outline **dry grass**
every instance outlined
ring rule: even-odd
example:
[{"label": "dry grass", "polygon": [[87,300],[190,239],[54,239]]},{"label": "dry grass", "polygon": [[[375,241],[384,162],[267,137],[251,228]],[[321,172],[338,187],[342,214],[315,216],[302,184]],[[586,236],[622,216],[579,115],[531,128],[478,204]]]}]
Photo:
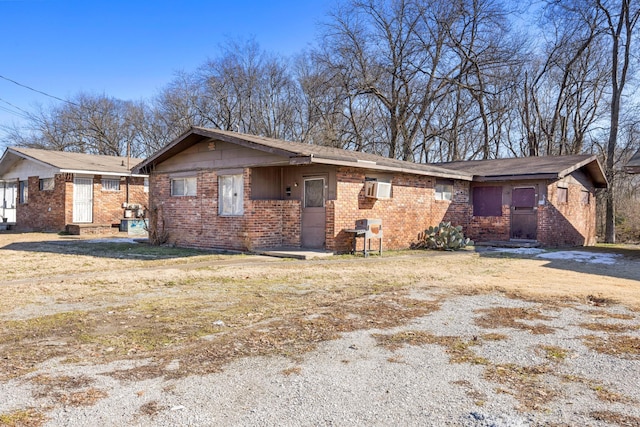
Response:
[{"label": "dry grass", "polygon": [[579,376],[571,375],[564,375],[560,378],[566,382],[580,383],[585,385],[594,392],[599,400],[610,403],[634,403],[632,399],[620,393],[611,390],[603,384],[597,381]]},{"label": "dry grass", "polygon": [[471,347],[480,344],[476,336],[469,340],[464,340],[459,337],[449,336],[439,336],[423,331],[406,331],[390,335],[378,334],[373,335],[379,345],[392,350],[396,350],[405,345],[420,346],[428,344],[434,344],[439,345],[445,348],[445,352],[449,355],[450,363],[466,363],[482,365],[489,364],[488,360],[477,355],[472,351]]},{"label": "dry grass", "polygon": [[609,323],[597,323],[594,322],[590,323],[583,323],[579,324],[580,327],[588,330],[612,333],[619,333],[631,331],[640,329],[640,326],[636,325],[621,324],[619,323],[615,324]]},{"label": "dry grass", "polygon": [[5,414],[0,414],[0,426],[5,427],[40,427],[47,421],[47,417],[41,412],[33,408],[26,408],[28,409],[18,410]]},{"label": "dry grass", "polygon": [[568,356],[570,352],[567,350],[557,346],[546,345],[542,345],[538,347],[544,354],[545,358],[552,361],[556,362],[560,362],[564,360]]},{"label": "dry grass", "polygon": [[550,372],[549,367],[545,365],[533,366],[520,366],[512,364],[498,364],[489,366],[485,369],[484,378],[502,385],[503,391],[512,395],[520,402],[520,410],[528,411],[531,410],[544,410],[544,406],[552,401],[558,396],[557,392],[545,386],[545,383],[542,377]]},{"label": "dry grass", "polygon": [[[417,252],[393,254],[368,260],[347,256],[325,261],[291,262],[249,262],[247,256],[219,255],[198,251],[78,242],[65,237],[38,234],[0,235],[3,240],[4,282],[0,283],[0,351],[4,358],[0,368],[0,380],[24,377],[39,364],[55,357],[71,363],[101,363],[124,359],[146,359],[138,367],[110,373],[125,382],[157,377],[180,377],[218,371],[227,363],[239,357],[281,355],[295,360],[324,341],[335,339],[343,333],[363,329],[396,327],[439,309],[440,299],[453,295],[497,292],[534,302],[547,309],[565,304],[583,303],[589,295],[607,295],[607,301],[625,301],[630,309],[640,309],[640,273],[635,264],[620,263],[615,270],[620,276],[614,281],[601,279],[611,272],[611,267],[574,265],[569,269],[547,268],[548,262],[536,259],[510,259],[483,256],[467,251],[452,253]],[[509,339],[504,333],[490,333],[468,338],[415,333],[378,338],[383,346],[436,344],[443,347],[453,363],[472,363],[486,366],[487,375],[518,397],[533,393],[535,403],[545,401],[527,388],[542,374],[523,368],[491,365],[472,351],[484,341]],[[85,378],[48,377],[38,376],[30,379],[37,391],[67,405],[91,404],[104,395]],[[479,311],[478,325],[487,328],[516,328],[538,333],[553,332],[546,324],[530,322],[550,320],[539,308],[517,309],[501,307]],[[1,415],[0,425],[37,425],[45,419],[34,410]],[[638,356],[637,343],[630,337],[620,337],[619,354]],[[152,415],[159,409],[151,402],[141,408],[140,415]],[[602,344],[595,337],[586,339],[597,349],[610,345],[614,337]],[[606,315],[616,318],[605,311],[592,311],[594,316]],[[423,295],[442,295],[426,301]]]},{"label": "dry grass", "polygon": [[634,359],[640,359],[640,337],[625,335],[610,335],[603,337],[592,335],[582,336],[583,343],[591,349],[597,352],[623,358]]},{"label": "dry grass", "polygon": [[631,427],[640,426],[640,418],[638,417],[626,415],[611,411],[594,411],[590,413],[591,417],[596,420],[605,422],[611,425],[615,425],[623,427]]},{"label": "dry grass", "polygon": [[532,325],[522,322],[523,320],[527,321],[538,320],[549,320],[552,318],[542,314],[540,309],[524,308],[497,307],[493,308],[476,310],[475,312],[483,315],[476,318],[475,322],[478,326],[491,329],[504,328],[509,328],[527,330],[534,334],[548,334],[553,333],[554,329],[544,324],[538,324]]}]

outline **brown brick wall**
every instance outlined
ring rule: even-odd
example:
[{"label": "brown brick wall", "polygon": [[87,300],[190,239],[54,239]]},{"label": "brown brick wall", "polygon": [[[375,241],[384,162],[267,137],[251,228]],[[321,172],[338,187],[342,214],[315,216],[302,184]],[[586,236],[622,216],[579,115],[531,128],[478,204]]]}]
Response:
[{"label": "brown brick wall", "polygon": [[197,196],[172,197],[170,191],[170,176],[166,174],[153,174],[150,178],[151,193],[154,201],[149,212],[157,216],[158,228],[169,233],[169,241],[178,245],[205,248],[219,248],[231,250],[244,250],[258,248],[286,246],[300,247],[300,227],[301,205],[299,200],[251,200],[251,169],[244,169],[244,216],[218,216],[218,187],[217,174],[212,171],[202,171],[197,174]]},{"label": "brown brick wall", "polygon": [[[27,231],[64,231],[67,224],[73,223],[73,176],[69,174],[57,174],[54,178],[54,190],[39,191],[39,177],[28,177],[29,187],[28,204],[17,204],[17,229]],[[117,224],[123,218],[124,212],[122,205],[127,199],[125,181],[121,181],[121,191],[102,191],[101,176],[95,176],[93,182],[93,223],[102,225]],[[129,189],[129,202],[146,206],[148,202],[148,193],[144,193],[144,178],[131,178]]]},{"label": "brown brick wall", "polygon": [[568,189],[567,203],[558,203],[557,198],[557,187],[556,183],[548,185],[548,196],[547,203],[539,208],[538,231],[538,240],[542,242],[547,246],[587,246],[596,244],[596,234],[595,230],[596,218],[596,207],[594,191],[591,187],[589,190],[589,204],[584,204],[580,196],[584,186],[575,183],[565,184]]},{"label": "brown brick wall", "polygon": [[[392,199],[378,200],[364,197],[365,170],[340,166],[337,170],[336,200],[326,200],[326,249],[344,253],[352,248],[352,235],[343,230],[354,228],[356,220],[364,218],[381,218],[383,223],[383,249],[404,249],[416,242],[419,232],[444,220],[462,226],[465,235],[477,241],[498,240],[510,240],[510,202],[503,198],[502,217],[474,217],[470,198],[471,184],[465,181],[455,181],[452,201],[435,201],[435,178],[405,174],[393,175]],[[197,197],[170,197],[170,178],[168,174],[154,174],[151,178],[151,192],[156,204],[151,207],[151,212],[157,215],[158,228],[168,232],[170,242],[183,246],[237,250],[283,246],[299,247],[301,243],[301,200],[251,200],[251,169],[244,169],[244,215],[236,217],[219,217],[218,212],[218,189],[217,176],[214,171],[198,171]],[[595,207],[592,194],[592,203],[588,206],[554,206],[551,202],[538,208],[538,240],[547,246],[583,244],[594,241]],[[570,189],[569,199],[580,203],[580,187]],[[551,232],[564,222],[568,227],[559,233]],[[571,216],[571,220],[562,220],[562,214]]]},{"label": "brown brick wall", "polygon": [[[364,183],[366,174],[362,169],[348,168],[338,168],[338,183],[337,200],[327,204],[328,235],[326,240],[328,249],[340,252],[349,251],[352,245],[352,235],[343,231],[354,227],[356,220],[366,218],[381,218],[383,226],[383,249],[398,249],[407,248],[416,241],[419,233],[443,220],[450,220],[459,225],[466,225],[463,220],[468,209],[468,183],[455,181],[453,201],[435,201],[435,178],[431,177],[406,174],[395,175],[392,179],[392,199],[380,200],[364,197]],[[362,239],[358,239],[360,243],[357,249],[361,249]]]},{"label": "brown brick wall", "polygon": [[60,231],[65,229],[65,182],[63,174],[54,176],[54,186],[53,190],[40,191],[39,181],[39,177],[28,177],[28,198],[27,203],[23,204],[18,203],[16,206],[16,229],[27,231]]}]

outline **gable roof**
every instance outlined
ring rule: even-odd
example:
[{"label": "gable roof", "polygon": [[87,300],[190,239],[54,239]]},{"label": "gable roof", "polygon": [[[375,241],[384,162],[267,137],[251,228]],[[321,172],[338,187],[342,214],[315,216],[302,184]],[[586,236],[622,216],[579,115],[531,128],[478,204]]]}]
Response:
[{"label": "gable roof", "polygon": [[131,174],[130,168],[139,163],[142,159],[111,156],[49,150],[17,147],[8,147],[0,160],[0,177],[18,160],[23,159],[31,161],[57,169],[61,173],[79,173],[109,175],[126,176]]},{"label": "gable roof", "polygon": [[148,173],[157,165],[195,144],[208,139],[212,139],[226,142],[288,158],[290,165],[319,164],[346,166],[375,170],[433,176],[471,181],[472,175],[464,171],[450,170],[436,165],[421,164],[393,159],[367,153],[322,146],[287,141],[221,130],[193,127],[134,168],[135,173]]},{"label": "gable roof", "polygon": [[474,175],[474,181],[485,182],[530,179],[560,179],[579,169],[583,169],[591,178],[596,188],[606,188],[608,184],[603,170],[596,155],[572,155],[570,156],[550,156],[510,158],[487,160],[461,161],[438,164],[448,169],[463,170]]},{"label": "gable roof", "polygon": [[626,165],[625,169],[628,173],[632,174],[636,174],[640,173],[640,149],[639,151],[635,153]]}]

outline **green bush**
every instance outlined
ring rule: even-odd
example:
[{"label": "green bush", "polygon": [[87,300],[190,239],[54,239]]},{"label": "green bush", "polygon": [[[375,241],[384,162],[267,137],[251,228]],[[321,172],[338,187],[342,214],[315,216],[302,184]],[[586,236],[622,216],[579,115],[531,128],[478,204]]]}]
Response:
[{"label": "green bush", "polygon": [[440,250],[449,250],[447,251],[457,250],[473,244],[475,243],[468,238],[465,238],[461,226],[452,226],[450,222],[442,222],[436,227],[431,226],[426,230],[418,235],[418,242],[413,245],[414,249],[422,248]]}]

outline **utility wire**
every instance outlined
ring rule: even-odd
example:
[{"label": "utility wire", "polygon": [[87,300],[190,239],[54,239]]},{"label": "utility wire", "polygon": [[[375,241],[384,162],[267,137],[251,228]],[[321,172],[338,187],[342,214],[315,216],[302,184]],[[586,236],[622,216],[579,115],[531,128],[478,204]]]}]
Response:
[{"label": "utility wire", "polygon": [[79,105],[73,102],[58,97],[39,90],[35,89],[31,87],[20,83],[12,79],[0,75],[0,78],[10,82],[27,89],[54,99],[67,103],[77,106],[79,106]]},{"label": "utility wire", "polygon": [[0,109],[26,119],[29,118],[30,113],[27,111],[1,98],[0,97],[0,102],[2,102],[20,111],[16,111],[9,109],[10,108],[0,106]]}]

